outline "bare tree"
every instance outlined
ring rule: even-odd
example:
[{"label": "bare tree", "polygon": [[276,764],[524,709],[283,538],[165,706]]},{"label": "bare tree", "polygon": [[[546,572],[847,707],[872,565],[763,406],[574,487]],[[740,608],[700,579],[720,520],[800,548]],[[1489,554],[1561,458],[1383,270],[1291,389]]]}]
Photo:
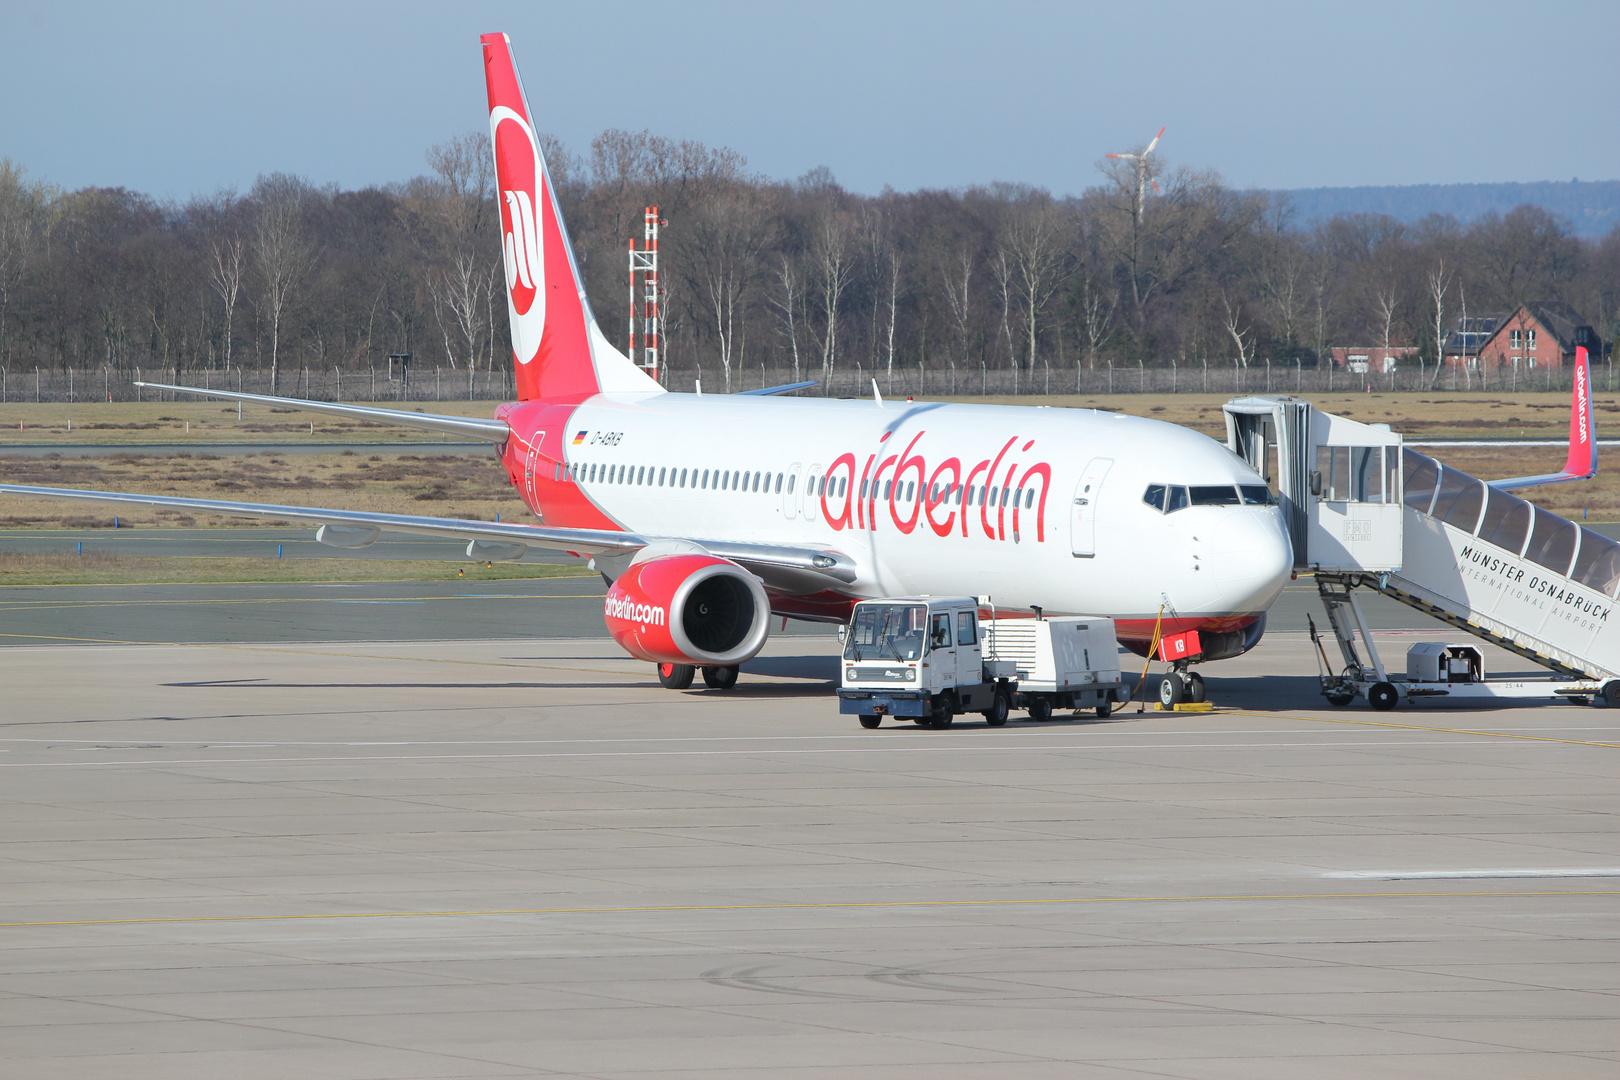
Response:
[{"label": "bare tree", "polygon": [[1386,281],[1375,289],[1375,309],[1382,325],[1381,329],[1382,365],[1387,372],[1390,366],[1390,345],[1395,313],[1399,305],[1399,294],[1394,284]]},{"label": "bare tree", "polygon": [[793,382],[801,381],[801,359],[798,334],[799,310],[804,301],[803,291],[799,284],[797,274],[788,256],[782,255],[775,278],[781,289],[780,296],[772,295],[767,302],[777,313],[780,332],[787,338],[793,365]]},{"label": "bare tree", "polygon": [[224,307],[224,364],[228,372],[233,358],[233,338],[234,314],[240,295],[246,268],[245,248],[241,238],[228,237],[212,244],[208,273],[210,286],[219,295]]},{"label": "bare tree", "polygon": [[956,339],[956,351],[951,354],[952,394],[957,390],[957,361],[966,364],[968,358],[972,316],[971,299],[971,284],[976,261],[972,250],[964,245],[956,251],[948,267],[942,274],[942,281]]},{"label": "bare tree", "polygon": [[1438,261],[1435,268],[1428,273],[1426,279],[1434,314],[1434,332],[1436,364],[1434,373],[1428,384],[1432,388],[1437,385],[1444,365],[1444,349],[1445,341],[1444,308],[1445,298],[1450,286],[1452,275],[1447,269],[1443,258]]},{"label": "bare tree", "polygon": [[1221,294],[1224,316],[1222,325],[1233,341],[1237,352],[1236,360],[1240,367],[1247,368],[1250,363],[1249,351],[1253,343],[1253,329],[1245,328],[1241,300],[1234,306],[1223,289]]},{"label": "bare tree", "polygon": [[755,267],[769,238],[765,225],[765,217],[757,193],[745,188],[701,203],[688,223],[687,257],[682,270],[704,303],[705,311],[716,338],[727,393],[731,391],[733,365],[741,361],[735,346],[745,320],[747,298],[756,277]]},{"label": "bare tree", "polygon": [[1004,248],[999,248],[991,264],[991,269],[996,281],[1001,297],[1001,330],[1008,361],[1014,376],[1014,394],[1018,389],[1019,366],[1012,332],[1011,319],[1014,271]]},{"label": "bare tree", "polygon": [[[1080,302],[1081,324],[1087,347],[1083,358],[1086,365],[1095,372],[1097,355],[1112,336],[1115,328],[1114,318],[1120,297],[1118,289],[1104,290],[1098,287],[1090,274],[1086,273],[1082,278]],[[1080,363],[1077,361],[1076,390],[1080,390]]]},{"label": "bare tree", "polygon": [[257,206],[252,252],[261,288],[262,311],[270,326],[271,348],[270,384],[273,396],[278,390],[281,333],[293,295],[315,263],[315,250],[307,236],[304,220],[305,208],[310,196],[309,185],[299,178],[279,173],[261,177],[255,185],[252,196]]},{"label": "bare tree", "polygon": [[1061,241],[1059,213],[1049,201],[1029,199],[1016,204],[1006,234],[1006,248],[1010,252],[1014,286],[1022,309],[1025,356],[1032,376],[1037,361],[1039,318],[1047,302],[1062,281],[1065,255]]},{"label": "bare tree", "polygon": [[838,327],[842,312],[844,294],[853,279],[854,264],[850,251],[849,227],[847,221],[836,209],[829,207],[823,212],[817,225],[811,252],[820,310],[819,340],[823,386],[828,388],[838,357]]}]

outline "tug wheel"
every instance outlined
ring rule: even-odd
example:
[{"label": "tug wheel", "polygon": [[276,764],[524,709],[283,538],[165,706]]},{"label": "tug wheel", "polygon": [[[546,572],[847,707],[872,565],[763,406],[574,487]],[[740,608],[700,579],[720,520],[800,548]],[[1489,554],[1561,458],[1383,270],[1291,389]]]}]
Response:
[{"label": "tug wheel", "polygon": [[882,720],[882,716],[878,714],[860,714],[859,719],[860,725],[865,729],[875,729],[879,727]]},{"label": "tug wheel", "polygon": [[1375,711],[1388,711],[1394,708],[1398,700],[1398,692],[1392,684],[1385,682],[1374,684],[1368,691],[1368,702]]},{"label": "tug wheel", "polygon": [[1354,700],[1355,695],[1354,690],[1339,688],[1324,692],[1329,704],[1342,707],[1348,705]]}]

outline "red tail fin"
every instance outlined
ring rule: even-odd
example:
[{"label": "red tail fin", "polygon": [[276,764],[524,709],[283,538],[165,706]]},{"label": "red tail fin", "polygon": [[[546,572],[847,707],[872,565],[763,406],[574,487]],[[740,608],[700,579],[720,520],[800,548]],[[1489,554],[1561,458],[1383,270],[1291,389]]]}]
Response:
[{"label": "red tail fin", "polygon": [[1564,470],[1567,474],[1588,478],[1597,472],[1597,451],[1593,421],[1588,350],[1583,346],[1577,346],[1574,374],[1569,453]]},{"label": "red tail fin", "polygon": [[660,390],[605,341],[591,315],[529,108],[504,34],[482,35],[492,144],[497,180],[509,318],[519,400],[577,400],[605,390]]}]

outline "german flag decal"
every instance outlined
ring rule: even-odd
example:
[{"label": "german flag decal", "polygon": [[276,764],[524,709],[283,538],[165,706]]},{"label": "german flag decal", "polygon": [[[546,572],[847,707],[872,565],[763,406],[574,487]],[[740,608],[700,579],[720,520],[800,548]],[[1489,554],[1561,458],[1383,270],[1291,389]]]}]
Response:
[{"label": "german flag decal", "polygon": [[582,444],[586,438],[589,430],[582,430],[577,432],[572,441],[572,445],[576,446]]}]

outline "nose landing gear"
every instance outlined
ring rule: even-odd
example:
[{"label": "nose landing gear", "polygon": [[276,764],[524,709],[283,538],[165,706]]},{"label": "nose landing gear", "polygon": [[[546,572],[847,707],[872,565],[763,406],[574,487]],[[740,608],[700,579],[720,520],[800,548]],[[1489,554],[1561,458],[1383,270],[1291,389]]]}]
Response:
[{"label": "nose landing gear", "polygon": [[1159,698],[1162,705],[1167,709],[1186,702],[1201,703],[1206,700],[1207,694],[1204,681],[1200,674],[1188,670],[1185,663],[1180,663],[1165,674],[1160,683]]}]

